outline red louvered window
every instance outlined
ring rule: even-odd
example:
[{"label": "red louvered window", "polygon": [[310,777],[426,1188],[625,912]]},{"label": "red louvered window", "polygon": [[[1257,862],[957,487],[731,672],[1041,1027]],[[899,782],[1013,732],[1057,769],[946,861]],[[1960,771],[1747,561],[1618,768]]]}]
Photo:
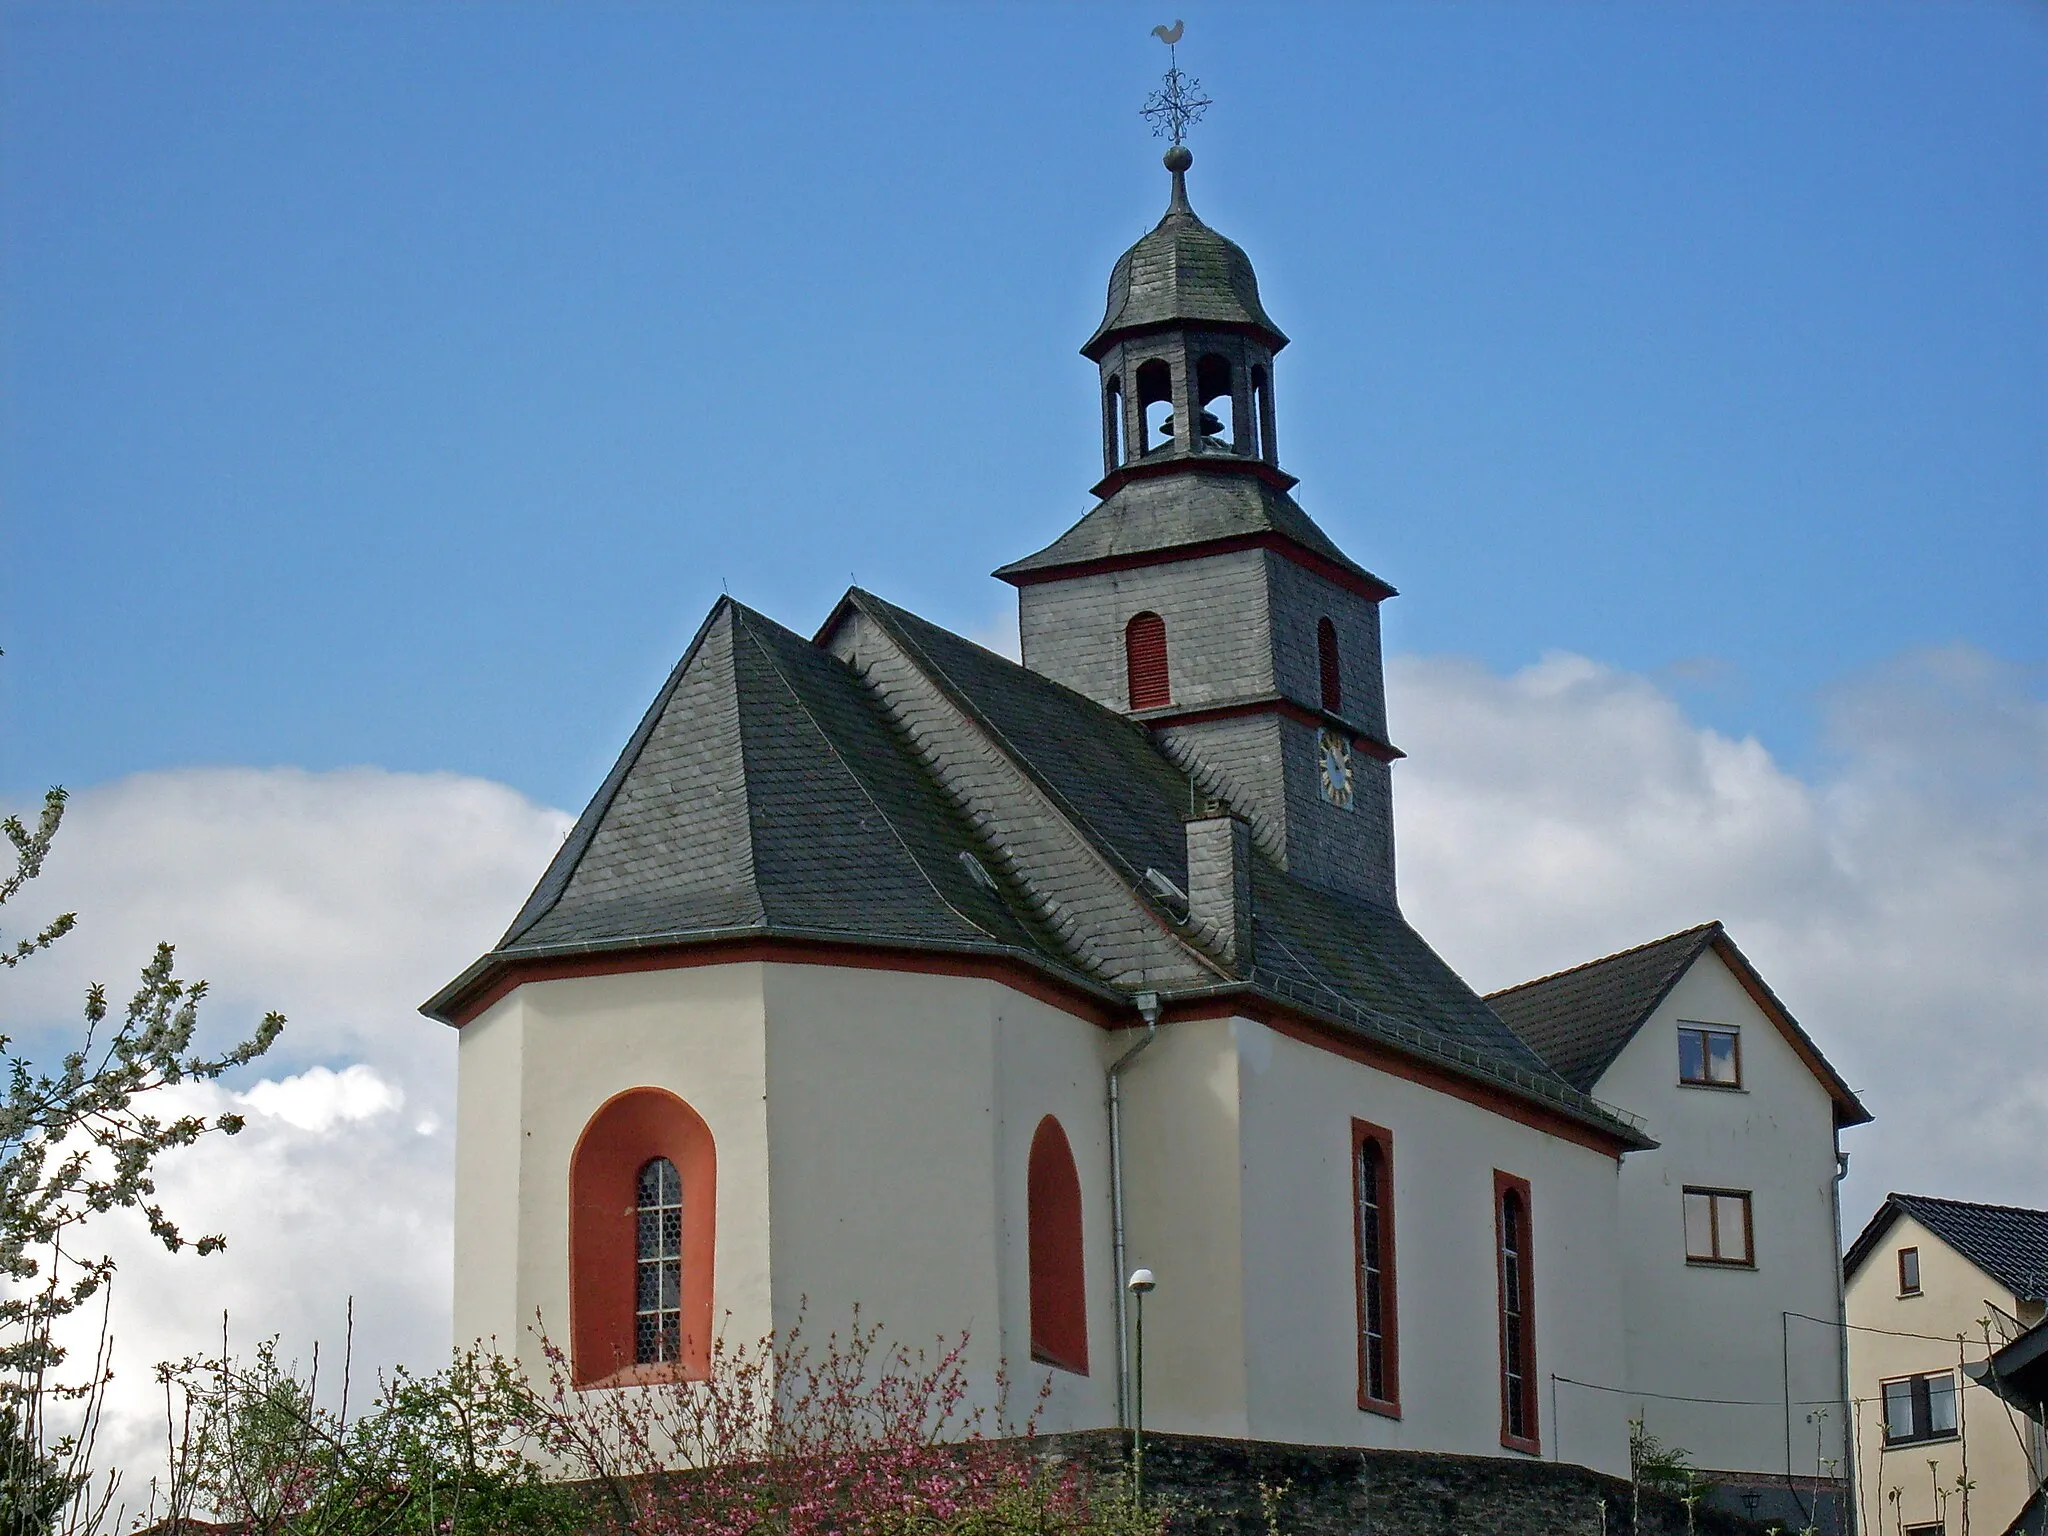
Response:
[{"label": "red louvered window", "polygon": [[1171,703],[1164,619],[1155,613],[1143,612],[1132,618],[1126,627],[1126,643],[1129,708],[1139,710],[1161,707]]},{"label": "red louvered window", "polygon": [[1317,636],[1321,700],[1323,709],[1332,713],[1341,713],[1342,705],[1341,669],[1336,633],[1333,622],[1325,616],[1318,621]]},{"label": "red louvered window", "polygon": [[1086,1301],[1081,1190],[1070,1144],[1057,1118],[1047,1114],[1039,1124],[1029,1152],[1027,1184],[1029,1311],[1032,1360],[1084,1376],[1088,1374]]}]

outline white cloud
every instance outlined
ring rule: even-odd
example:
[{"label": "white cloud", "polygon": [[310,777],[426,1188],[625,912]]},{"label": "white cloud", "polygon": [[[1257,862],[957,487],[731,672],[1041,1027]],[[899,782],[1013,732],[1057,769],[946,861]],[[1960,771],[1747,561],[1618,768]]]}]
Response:
[{"label": "white cloud", "polygon": [[[2034,1204],[2048,1201],[2048,1074],[2037,1040],[2048,979],[2043,932],[2048,714],[2008,668],[1959,648],[1906,658],[1841,687],[1829,702],[1831,757],[1825,771],[1795,776],[1757,745],[1698,728],[1652,681],[1563,655],[1505,678],[1458,659],[1397,657],[1390,670],[1394,722],[1410,757],[1397,777],[1404,904],[1424,932],[1480,987],[1496,987],[1720,916],[1880,1118],[1852,1137],[1851,1222],[1890,1187]],[[167,1256],[125,1217],[106,1229],[121,1268],[114,1310],[118,1379],[109,1458],[145,1468],[162,1429],[148,1366],[216,1341],[224,1309],[243,1343],[278,1332],[301,1358],[318,1338],[330,1363],[352,1297],[358,1367],[437,1360],[447,1348],[454,1034],[417,1016],[416,1005],[492,942],[565,834],[569,819],[496,784],[450,776],[236,769],[146,774],[78,794],[46,876],[9,909],[13,930],[65,906],[81,911],[80,931],[0,984],[0,1030],[48,1040],[36,1025],[73,1021],[87,980],[131,977],[159,937],[178,941],[181,973],[217,978],[205,1017],[216,1041],[275,1006],[292,1018],[277,1051],[233,1082],[187,1090],[193,1104],[250,1110],[247,1130],[169,1159],[161,1193],[188,1232],[225,1231],[229,1250],[208,1260]]]},{"label": "white cloud", "polygon": [[163,1434],[161,1393],[151,1390],[150,1366],[217,1344],[224,1312],[241,1343],[280,1333],[290,1357],[323,1340],[323,1378],[329,1381],[352,1298],[357,1368],[438,1362],[448,1349],[454,1032],[417,1015],[416,1005],[492,943],[566,833],[569,819],[496,784],[449,775],[228,769],[144,774],[76,794],[45,873],[6,909],[13,932],[66,907],[81,913],[78,931],[0,983],[0,1024],[34,1059],[51,1060],[77,1019],[86,983],[104,979],[116,1000],[160,938],[177,942],[179,974],[215,978],[201,1026],[217,1047],[275,1007],[291,1020],[275,1050],[230,1081],[180,1089],[179,1103],[210,1113],[241,1110],[248,1128],[166,1158],[158,1180],[163,1203],[188,1234],[225,1232],[227,1251],[205,1259],[167,1255],[132,1216],[118,1213],[100,1225],[104,1243],[120,1264],[111,1313],[117,1376],[102,1441],[106,1460],[148,1473]]},{"label": "white cloud", "polygon": [[[263,1080],[237,1098],[260,1114],[284,1121],[301,1130],[324,1134],[337,1125],[366,1120],[403,1106],[404,1092],[362,1063],[352,1064],[337,1073],[322,1065],[281,1080]],[[431,1116],[421,1126],[434,1124]]]},{"label": "white cloud", "polygon": [[1858,1222],[1890,1188],[2017,1204],[2048,1205],[2048,1056],[2040,1048],[2048,969],[2048,714],[2018,670],[1965,646],[1911,654],[1840,685],[1826,701],[1828,762],[1808,780],[1786,771],[1754,740],[1736,741],[1696,725],[1647,679],[1560,654],[1506,678],[1459,659],[1396,657],[1390,669],[1391,712],[1409,758],[1396,780],[1403,908],[1474,985],[1494,989],[1718,917],[1879,1118],[1845,1139],[1853,1154],[1844,1221]]}]

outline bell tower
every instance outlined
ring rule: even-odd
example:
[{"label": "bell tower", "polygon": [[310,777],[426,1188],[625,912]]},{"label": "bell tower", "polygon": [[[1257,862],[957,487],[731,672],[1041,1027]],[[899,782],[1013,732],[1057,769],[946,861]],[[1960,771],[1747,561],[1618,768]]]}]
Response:
[{"label": "bell tower", "polygon": [[1115,263],[1103,319],[1081,351],[1099,366],[1104,475],[1092,489],[1098,504],[1053,544],[994,573],[1019,588],[1023,664],[1143,723],[1195,776],[1248,821],[1265,851],[1300,879],[1392,907],[1395,896],[1389,763],[1401,755],[1387,742],[1378,607],[1394,590],[1343,554],[1290,496],[1297,482],[1279,463],[1273,361],[1288,340],[1263,309],[1249,257],[1195,215],[1186,190],[1192,154],[1178,142],[1164,156],[1172,191],[1162,220]]}]

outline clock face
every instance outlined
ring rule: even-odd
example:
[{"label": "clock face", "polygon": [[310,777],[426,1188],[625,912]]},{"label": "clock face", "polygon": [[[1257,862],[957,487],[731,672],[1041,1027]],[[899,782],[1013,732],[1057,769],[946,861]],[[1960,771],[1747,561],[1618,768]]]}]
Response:
[{"label": "clock face", "polygon": [[1321,794],[1326,801],[1342,810],[1351,811],[1354,804],[1354,783],[1351,762],[1351,747],[1347,739],[1338,732],[1326,729],[1320,733],[1319,744]]}]

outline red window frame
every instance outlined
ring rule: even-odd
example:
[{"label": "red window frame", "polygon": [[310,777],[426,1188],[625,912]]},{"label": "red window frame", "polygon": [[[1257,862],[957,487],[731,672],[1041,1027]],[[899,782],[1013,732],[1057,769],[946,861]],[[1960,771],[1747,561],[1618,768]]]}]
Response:
[{"label": "red window frame", "polygon": [[1125,637],[1129,707],[1134,711],[1168,706],[1172,703],[1166,631],[1164,619],[1156,612],[1144,611],[1133,616],[1127,623]]},{"label": "red window frame", "polygon": [[[691,1106],[663,1088],[637,1087],[612,1096],[590,1117],[570,1157],[569,1241],[570,1379],[577,1389],[709,1378],[712,1341],[715,1244],[716,1150],[709,1127]],[[638,1364],[635,1336],[640,1170],[656,1157],[666,1157],[677,1169],[682,1184],[681,1349],[675,1360]]]},{"label": "red window frame", "polygon": [[[1538,1408],[1532,1195],[1528,1180],[1495,1169],[1493,1179],[1501,1418],[1500,1441],[1503,1447],[1534,1455],[1542,1454]],[[1514,1235],[1514,1253],[1509,1252],[1508,1211],[1511,1197],[1519,1207],[1519,1229]]]},{"label": "red window frame", "polygon": [[1027,1167],[1027,1227],[1030,1349],[1032,1360],[1083,1376],[1089,1374],[1082,1204],[1078,1173],[1067,1136],[1056,1117],[1048,1114],[1040,1121],[1033,1138]]},{"label": "red window frame", "polygon": [[[1392,1133],[1383,1127],[1354,1118],[1351,1122],[1351,1158],[1354,1228],[1354,1272],[1357,1294],[1358,1405],[1360,1410],[1400,1418],[1395,1220]],[[1368,1150],[1377,1155],[1373,1208],[1369,1213],[1365,1178]],[[1370,1356],[1374,1310],[1378,1314],[1379,1381],[1375,1384]],[[1368,1214],[1374,1215],[1378,1253],[1369,1253]]]}]

